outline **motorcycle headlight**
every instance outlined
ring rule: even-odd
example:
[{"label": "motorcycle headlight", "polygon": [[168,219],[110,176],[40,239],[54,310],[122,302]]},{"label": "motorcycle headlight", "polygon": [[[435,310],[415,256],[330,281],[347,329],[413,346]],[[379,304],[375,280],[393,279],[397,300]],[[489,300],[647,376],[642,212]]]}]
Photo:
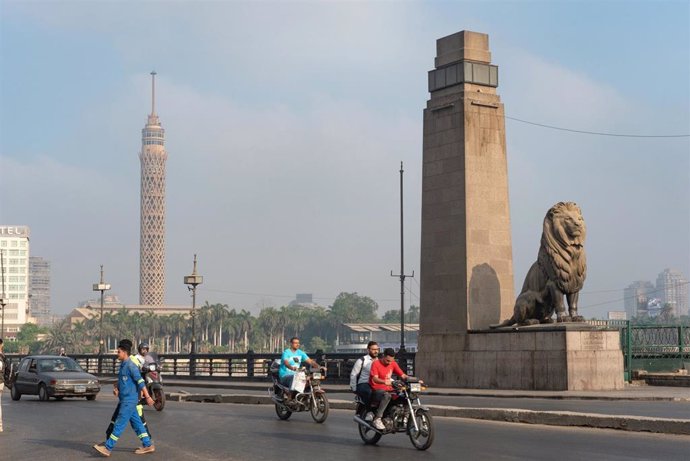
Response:
[{"label": "motorcycle headlight", "polygon": [[418,393],[421,392],[422,388],[421,384],[419,383],[411,383],[410,386],[410,392],[414,393]]},{"label": "motorcycle headlight", "polygon": [[150,364],[149,365],[148,367],[149,371],[156,371],[157,367],[156,368],[156,364],[152,364],[154,363]]},{"label": "motorcycle headlight", "polygon": [[319,372],[314,372],[312,375],[312,379],[319,380],[322,378],[321,373]]}]

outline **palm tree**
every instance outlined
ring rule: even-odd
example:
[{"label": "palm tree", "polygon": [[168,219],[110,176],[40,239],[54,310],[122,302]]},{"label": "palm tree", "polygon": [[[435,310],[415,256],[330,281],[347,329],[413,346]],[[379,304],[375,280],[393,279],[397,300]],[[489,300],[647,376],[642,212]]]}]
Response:
[{"label": "palm tree", "polygon": [[240,333],[243,337],[243,349],[245,352],[249,350],[249,344],[248,339],[249,335],[252,331],[253,323],[253,318],[250,312],[244,309],[243,308],[237,316],[237,318],[240,330]]},{"label": "palm tree", "polygon": [[266,345],[266,349],[271,352],[276,352],[277,350],[276,333],[279,328],[280,322],[280,312],[272,307],[262,309],[259,315],[259,322],[262,329],[269,335],[268,342]]},{"label": "palm tree", "polygon": [[48,331],[47,338],[43,345],[42,352],[47,353],[51,352],[55,353],[61,347],[66,347],[71,341],[71,324],[69,320],[66,319],[61,322],[53,324]]}]

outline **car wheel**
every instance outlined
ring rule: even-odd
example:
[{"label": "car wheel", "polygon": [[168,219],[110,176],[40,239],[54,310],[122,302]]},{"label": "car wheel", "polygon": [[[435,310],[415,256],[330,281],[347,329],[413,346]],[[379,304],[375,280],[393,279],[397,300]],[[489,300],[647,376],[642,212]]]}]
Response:
[{"label": "car wheel", "polygon": [[13,385],[11,388],[11,396],[12,400],[16,401],[20,400],[21,396],[21,394],[17,389],[16,385]]},{"label": "car wheel", "polygon": [[45,385],[46,384],[41,383],[39,386],[38,392],[39,400],[42,401],[48,401],[49,397],[47,389]]},{"label": "car wheel", "polygon": [[91,401],[92,401],[96,399],[96,395],[95,394],[93,395],[88,395],[86,396],[86,400]]}]

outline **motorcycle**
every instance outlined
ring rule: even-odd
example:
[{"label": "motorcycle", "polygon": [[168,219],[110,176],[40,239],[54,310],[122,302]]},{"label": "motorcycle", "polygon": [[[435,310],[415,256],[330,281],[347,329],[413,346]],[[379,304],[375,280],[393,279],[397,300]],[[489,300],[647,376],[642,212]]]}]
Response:
[{"label": "motorcycle", "polygon": [[315,423],[323,423],[329,415],[329,403],[324,390],[319,386],[325,375],[319,370],[312,370],[302,367],[295,374],[293,387],[297,389],[293,390],[280,383],[278,372],[281,360],[277,359],[271,364],[270,373],[273,385],[268,389],[268,393],[275,405],[275,410],[279,419],[284,420],[289,419],[293,412],[309,411]]},{"label": "motorcycle", "polygon": [[153,398],[154,402],[153,406],[158,411],[162,411],[165,405],[165,393],[162,384],[161,367],[156,355],[150,354],[154,358],[154,362],[145,363],[142,367],[142,377],[145,381],[148,393]]},{"label": "motorcycle", "polygon": [[432,445],[434,438],[434,429],[433,420],[428,408],[422,406],[418,395],[426,388],[419,382],[412,382],[414,378],[410,378],[407,383],[400,381],[393,381],[393,397],[384,413],[382,419],[385,429],[380,431],[373,424],[376,408],[365,404],[360,396],[355,396],[355,402],[357,406],[354,420],[358,425],[359,435],[366,445],[375,445],[385,435],[403,432],[407,433],[414,447],[420,450],[426,450]]}]

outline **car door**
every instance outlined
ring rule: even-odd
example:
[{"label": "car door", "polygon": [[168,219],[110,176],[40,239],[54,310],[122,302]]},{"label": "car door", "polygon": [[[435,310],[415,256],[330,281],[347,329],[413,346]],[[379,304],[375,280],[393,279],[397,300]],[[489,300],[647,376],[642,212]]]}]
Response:
[{"label": "car door", "polygon": [[38,394],[38,385],[39,381],[38,366],[36,359],[31,359],[28,370],[25,374],[26,378],[25,383],[25,390],[22,391],[22,393],[27,394]]},{"label": "car door", "polygon": [[27,385],[27,374],[31,358],[24,358],[19,364],[16,370],[14,380],[12,385],[15,386],[20,393],[24,393]]}]

